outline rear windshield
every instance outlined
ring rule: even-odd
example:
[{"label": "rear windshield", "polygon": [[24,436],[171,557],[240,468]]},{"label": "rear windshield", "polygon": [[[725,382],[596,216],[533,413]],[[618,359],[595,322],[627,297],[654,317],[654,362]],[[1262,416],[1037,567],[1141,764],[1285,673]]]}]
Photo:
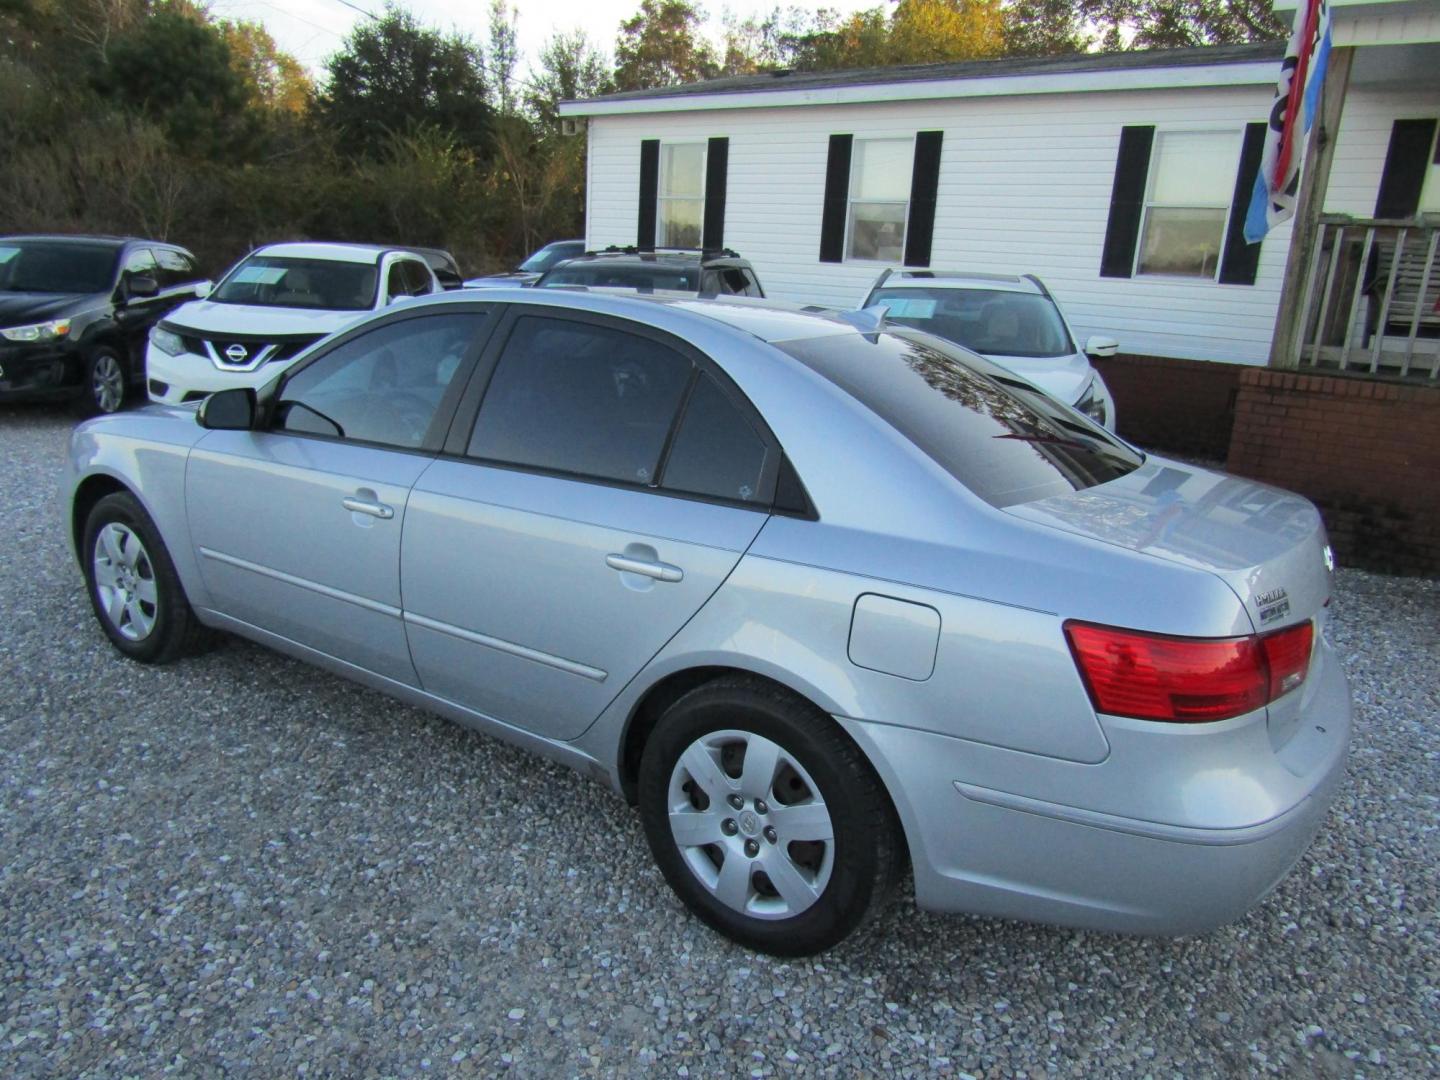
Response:
[{"label": "rear windshield", "polygon": [[375,303],[378,272],[377,264],[258,255],[247,258],[229,273],[210,298],[221,303],[263,306],[328,310],[369,310]]},{"label": "rear windshield", "polygon": [[885,420],[980,498],[999,508],[1103,484],[1135,470],[1144,459],[1096,424],[978,356],[909,329],[897,327],[875,335],[844,334],[776,343],[778,347],[841,388]]},{"label": "rear windshield", "polygon": [[1077,351],[1054,303],[1048,297],[1005,290],[912,287],[881,288],[872,295],[869,304],[886,304],[888,321],[925,330],[985,355],[1034,358],[1068,355]]},{"label": "rear windshield", "polygon": [[655,291],[678,291],[699,293],[700,269],[639,265],[608,265],[602,262],[594,262],[561,266],[547,274],[540,284],[545,286],[574,285],[635,289],[642,292]]},{"label": "rear windshield", "polygon": [[44,293],[98,293],[108,291],[112,286],[119,248],[112,245],[91,245],[69,242],[17,241],[0,239],[0,291]]}]

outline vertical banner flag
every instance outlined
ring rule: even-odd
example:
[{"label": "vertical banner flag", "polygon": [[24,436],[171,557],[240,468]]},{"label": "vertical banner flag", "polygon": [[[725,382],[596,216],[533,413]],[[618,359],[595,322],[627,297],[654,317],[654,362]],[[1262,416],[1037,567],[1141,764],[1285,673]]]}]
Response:
[{"label": "vertical banner flag", "polygon": [[[1287,46],[1268,123],[1260,167],[1245,221],[1244,239],[1251,244],[1260,242],[1271,227],[1294,216],[1304,135],[1309,132],[1319,110],[1321,89],[1328,64],[1331,41],[1329,0],[1300,0],[1296,9],[1294,27]],[[1300,121],[1303,103],[1303,128]]]}]

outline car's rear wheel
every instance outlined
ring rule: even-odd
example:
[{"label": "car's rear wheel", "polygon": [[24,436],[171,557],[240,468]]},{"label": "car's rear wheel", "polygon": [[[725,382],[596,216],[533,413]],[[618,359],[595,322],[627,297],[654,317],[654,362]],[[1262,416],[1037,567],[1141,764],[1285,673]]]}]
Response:
[{"label": "car's rear wheel", "polygon": [[208,638],[208,633],[195,618],[158,529],[138,501],[130,493],[119,492],[104,497],[93,507],[84,526],[82,559],[90,598],[97,621],[116,648],[127,656],[143,663],[166,663],[198,649]]},{"label": "car's rear wheel", "polygon": [[735,677],[710,682],[683,696],[664,713],[646,745],[639,776],[639,806],[650,847],[668,882],[690,909],[714,929],[751,948],[780,955],[809,955],[833,946],[869,920],[883,906],[902,870],[903,854],[898,826],[882,785],[859,750],[828,716],[783,689],[758,679]]},{"label": "car's rear wheel", "polygon": [[93,349],[86,355],[83,385],[76,403],[77,410],[84,416],[113,413],[120,410],[126,402],[129,390],[126,366],[119,353],[108,347],[101,346]]}]

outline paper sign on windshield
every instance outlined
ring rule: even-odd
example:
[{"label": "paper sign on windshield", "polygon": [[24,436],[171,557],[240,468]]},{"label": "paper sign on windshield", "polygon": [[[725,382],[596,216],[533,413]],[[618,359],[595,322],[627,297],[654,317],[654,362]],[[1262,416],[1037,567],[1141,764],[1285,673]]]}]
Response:
[{"label": "paper sign on windshield", "polygon": [[933,317],[937,302],[933,300],[916,298],[888,298],[881,301],[887,308],[889,317],[896,318],[928,319]]},{"label": "paper sign on windshield", "polygon": [[236,271],[233,281],[240,284],[252,284],[273,285],[279,283],[287,271],[286,267],[254,266],[245,266]]},{"label": "paper sign on windshield", "polygon": [[0,247],[0,264],[4,264],[19,253],[20,249],[15,247]]}]

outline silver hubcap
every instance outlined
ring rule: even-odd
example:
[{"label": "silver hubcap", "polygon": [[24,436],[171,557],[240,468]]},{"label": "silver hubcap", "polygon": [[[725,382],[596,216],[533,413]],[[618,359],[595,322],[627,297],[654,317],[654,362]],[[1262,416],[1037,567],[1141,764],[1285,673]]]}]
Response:
[{"label": "silver hubcap", "polygon": [[126,526],[116,521],[103,526],[97,538],[93,558],[95,587],[100,606],[111,626],[122,636],[131,641],[141,641],[153,631],[157,612],[157,588],[152,563],[138,536]]},{"label": "silver hubcap", "polygon": [[95,403],[102,412],[115,412],[119,407],[124,395],[124,378],[120,365],[114,357],[107,355],[101,355],[95,359],[92,370],[92,390]]},{"label": "silver hubcap", "polygon": [[830,879],[834,858],[833,825],[817,784],[795,758],[775,742],[751,732],[728,730],[707,734],[690,745],[675,764],[669,784],[669,818],[671,833],[686,863],[701,884],[729,908],[754,918],[781,919],[798,915],[818,901]]}]

